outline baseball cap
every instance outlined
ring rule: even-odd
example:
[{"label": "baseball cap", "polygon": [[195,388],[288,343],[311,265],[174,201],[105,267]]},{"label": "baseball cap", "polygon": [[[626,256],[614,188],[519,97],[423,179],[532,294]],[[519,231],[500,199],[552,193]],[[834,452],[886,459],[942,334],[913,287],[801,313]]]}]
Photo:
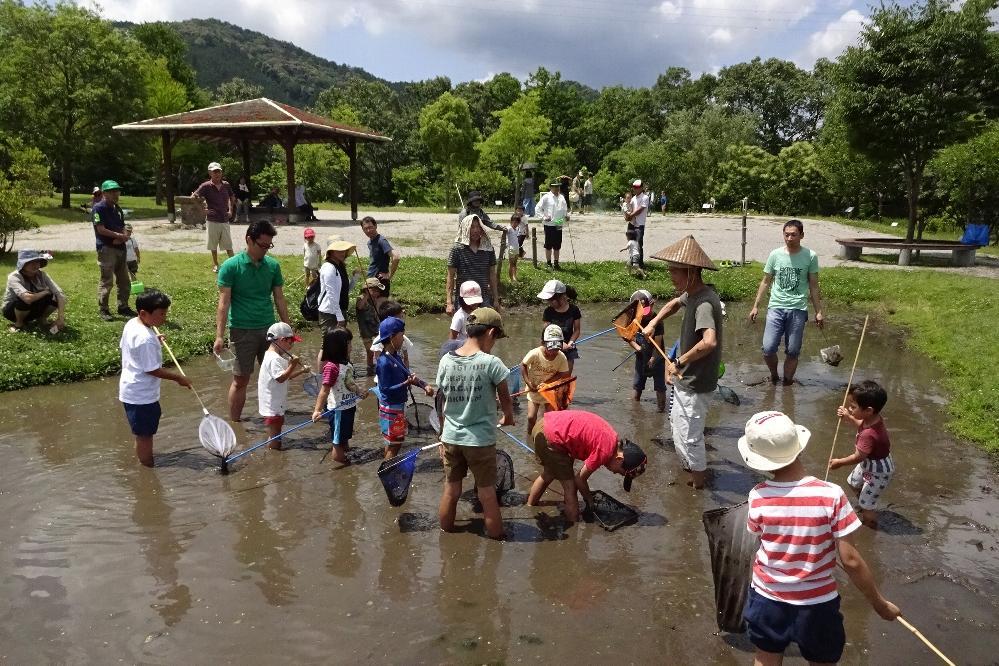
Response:
[{"label": "baseball cap", "polygon": [[627,492],[631,491],[633,480],[644,472],[647,464],[647,457],[643,450],[631,440],[625,439],[620,444],[623,455],[622,467],[624,471],[623,489]]},{"label": "baseball cap", "polygon": [[796,424],[786,415],[777,411],[765,411],[754,414],[746,424],[744,436],[738,440],[738,449],[746,465],[751,468],[761,471],[773,471],[791,464],[805,448],[810,437],[809,429]]},{"label": "baseball cap", "polygon": [[314,229],[310,228],[305,228],[303,232],[303,237],[306,238],[314,238],[316,235]]},{"label": "baseball cap", "polygon": [[379,326],[379,333],[378,338],[373,342],[382,344],[398,333],[405,330],[405,324],[402,319],[395,317],[386,317]]},{"label": "baseball cap", "polygon": [[541,292],[536,297],[542,300],[548,300],[558,294],[562,294],[566,293],[566,285],[558,279],[553,279],[546,282]]},{"label": "baseball cap", "polygon": [[477,325],[483,325],[497,329],[498,332],[497,339],[507,337],[503,330],[503,324],[501,315],[493,308],[485,307],[479,307],[469,314],[466,320],[466,326]]},{"label": "baseball cap", "polygon": [[217,162],[211,162],[208,166],[208,171],[214,171],[218,170],[220,171],[222,170],[222,166]]},{"label": "baseball cap", "polygon": [[289,338],[296,342],[300,342],[302,337],[295,335],[291,326],[284,322],[278,322],[271,325],[267,331],[267,338],[270,340],[280,340]]},{"label": "baseball cap", "polygon": [[640,179],[637,179],[633,181],[632,186],[634,188],[638,187],[642,187],[643,183]]},{"label": "baseball cap", "polygon": [[544,346],[550,350],[560,349],[564,341],[564,336],[561,327],[552,323],[546,327],[543,334],[543,338]]},{"label": "baseball cap", "polygon": [[466,304],[471,305],[481,304],[483,300],[481,293],[481,288],[477,282],[470,280],[464,282],[460,285],[459,294]]},{"label": "baseball cap", "polygon": [[97,186],[95,186],[92,191],[92,194],[97,194],[101,192],[101,188]]},{"label": "baseball cap", "polygon": [[384,284],[376,277],[367,277],[364,283],[364,288],[370,288],[372,287],[384,290]]},{"label": "baseball cap", "polygon": [[112,190],[121,190],[120,186],[115,180],[108,179],[103,182],[100,189],[105,192]]}]

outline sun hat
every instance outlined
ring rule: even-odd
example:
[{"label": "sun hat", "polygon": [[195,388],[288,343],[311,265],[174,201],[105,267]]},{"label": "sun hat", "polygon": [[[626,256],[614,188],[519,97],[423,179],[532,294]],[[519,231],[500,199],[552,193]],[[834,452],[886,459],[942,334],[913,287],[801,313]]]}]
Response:
[{"label": "sun hat", "polygon": [[477,325],[483,325],[494,328],[498,330],[497,339],[507,337],[503,330],[503,324],[501,315],[493,308],[485,307],[479,307],[469,314],[466,320],[466,326]]},{"label": "sun hat", "polygon": [[310,228],[305,228],[303,232],[303,237],[306,238],[314,238],[316,235],[314,229]]},{"label": "sun hat", "polygon": [[738,449],[746,465],[751,468],[761,471],[773,471],[791,464],[805,448],[810,437],[809,429],[794,423],[787,415],[777,411],[766,411],[754,414],[746,424],[744,436],[738,440]]},{"label": "sun hat", "polygon": [[217,162],[212,161],[208,166],[208,170],[209,172],[219,170],[217,171],[222,171],[222,166]]},{"label": "sun hat", "polygon": [[16,265],[16,270],[19,271],[27,264],[33,261],[41,261],[41,267],[45,267],[52,257],[50,254],[31,249],[19,250]]},{"label": "sun hat", "polygon": [[100,188],[102,191],[106,192],[110,190],[121,190],[120,186],[115,180],[108,179],[103,182]]},{"label": "sun hat", "polygon": [[464,282],[460,285],[459,294],[466,304],[471,305],[481,304],[483,301],[481,289],[480,285],[472,279]]},{"label": "sun hat", "polygon": [[548,300],[558,294],[562,294],[566,293],[566,285],[558,279],[553,279],[546,282],[541,292],[536,297],[542,300]]},{"label": "sun hat", "polygon": [[634,188],[638,188],[642,187],[643,183],[640,179],[637,179],[632,182],[632,187]]},{"label": "sun hat", "polygon": [[302,337],[295,335],[291,326],[284,322],[278,322],[271,325],[267,331],[267,338],[272,341],[275,340],[291,339],[295,342],[300,342]]},{"label": "sun hat", "polygon": [[403,320],[399,318],[390,316],[385,318],[379,325],[379,333],[378,338],[374,340],[374,343],[383,344],[396,334],[405,330],[405,324]]},{"label": "sun hat", "polygon": [[356,249],[355,245],[347,241],[338,239],[332,239],[329,243],[326,249],[326,253],[333,251],[338,251],[349,252]]},{"label": "sun hat", "polygon": [[699,245],[692,235],[688,235],[675,243],[653,254],[652,258],[665,261],[671,264],[683,266],[699,267],[710,270],[719,270],[713,262]]},{"label": "sun hat", "polygon": [[636,444],[630,440],[626,439],[620,443],[623,455],[622,467],[624,472],[623,489],[627,492],[631,491],[633,480],[644,472],[647,464],[647,457],[643,450]]},{"label": "sun hat", "polygon": [[544,329],[543,338],[544,345],[547,349],[552,350],[560,349],[564,341],[564,335],[561,327],[555,324],[551,324]]},{"label": "sun hat", "polygon": [[473,190],[468,193],[467,202],[470,204],[476,201],[483,202],[484,198],[480,192],[475,190]]},{"label": "sun hat", "polygon": [[364,288],[377,288],[384,291],[385,285],[376,277],[367,277],[364,283]]}]

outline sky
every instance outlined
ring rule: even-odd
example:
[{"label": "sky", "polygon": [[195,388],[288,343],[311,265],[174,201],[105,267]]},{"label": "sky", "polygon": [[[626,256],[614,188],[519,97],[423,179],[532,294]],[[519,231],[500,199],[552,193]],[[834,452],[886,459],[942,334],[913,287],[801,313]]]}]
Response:
[{"label": "sky", "polygon": [[869,12],[869,0],[281,0],[228,0],[225,4],[190,0],[105,0],[96,6],[89,0],[78,0],[79,4],[95,7],[105,18],[135,22],[213,17],[293,43],[328,60],[359,67],[389,81],[411,81],[446,75],[454,82],[485,79],[506,71],[523,80],[540,65],[598,89],[606,85],[650,86],[668,66],[682,66],[697,75],[760,56],[787,59],[808,70],[821,57],[833,59],[854,42]]}]

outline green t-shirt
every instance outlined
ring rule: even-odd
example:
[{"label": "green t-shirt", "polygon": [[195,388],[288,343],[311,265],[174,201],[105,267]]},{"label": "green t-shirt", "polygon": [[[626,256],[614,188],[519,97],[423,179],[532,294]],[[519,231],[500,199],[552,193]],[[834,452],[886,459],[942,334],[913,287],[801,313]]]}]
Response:
[{"label": "green t-shirt", "polygon": [[228,317],[229,328],[246,329],[265,329],[276,322],[272,294],[274,288],[283,286],[283,279],[279,262],[267,255],[259,262],[253,262],[245,250],[225,261],[219,269],[217,283],[219,288],[231,288],[231,299]]},{"label": "green t-shirt", "polygon": [[447,444],[481,447],[495,444],[496,439],[495,428],[498,422],[496,403],[496,387],[506,380],[509,371],[498,357],[480,351],[470,356],[460,356],[453,352],[445,355],[440,362],[436,379],[438,390],[444,394],[443,421],[441,441]]},{"label": "green t-shirt", "polygon": [[785,247],[777,248],[770,253],[763,272],[773,277],[768,308],[792,309],[807,310],[808,296],[808,275],[819,272],[817,254],[802,245],[797,253],[790,255]]}]

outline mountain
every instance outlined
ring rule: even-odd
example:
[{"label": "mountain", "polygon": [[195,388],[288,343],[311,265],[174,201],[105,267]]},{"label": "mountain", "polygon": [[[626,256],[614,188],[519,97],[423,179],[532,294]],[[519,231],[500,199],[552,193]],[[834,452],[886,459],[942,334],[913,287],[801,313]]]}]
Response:
[{"label": "mountain", "polygon": [[246,29],[215,19],[191,19],[169,23],[181,36],[188,46],[188,61],[197,73],[197,81],[200,86],[213,90],[234,77],[240,77],[253,84],[262,86],[266,97],[287,102],[296,106],[307,106],[313,103],[318,95],[329,87],[345,83],[351,76],[373,81],[381,80],[363,69],[333,62],[317,56],[290,43],[274,39],[262,33]]}]

